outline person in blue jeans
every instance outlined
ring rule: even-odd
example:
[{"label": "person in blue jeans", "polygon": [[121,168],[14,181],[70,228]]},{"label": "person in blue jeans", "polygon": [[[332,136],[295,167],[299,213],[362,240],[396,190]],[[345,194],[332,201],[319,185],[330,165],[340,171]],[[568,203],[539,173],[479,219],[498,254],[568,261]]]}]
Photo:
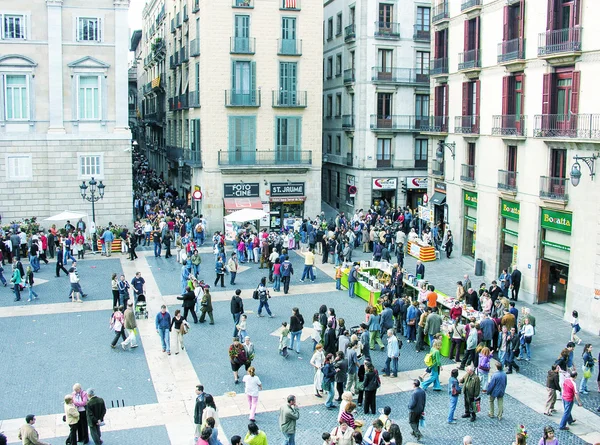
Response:
[{"label": "person in blue jeans", "polygon": [[158,229],[153,232],[154,250],[154,256],[156,257],[160,257],[161,255],[161,233]]},{"label": "person in blue jeans", "polygon": [[280,291],[281,281],[281,268],[280,259],[276,258],[274,263],[272,267],[273,269],[273,290],[278,292]]},{"label": "person in blue jeans", "polygon": [[384,375],[389,376],[391,372],[392,377],[397,377],[398,370],[399,348],[398,338],[394,334],[393,329],[387,329],[387,358],[385,363],[385,367],[383,371]]},{"label": "person in blue jeans", "polygon": [[171,315],[167,310],[166,305],[161,305],[161,311],[156,315],[155,322],[155,328],[161,339],[162,348],[163,352],[167,352],[168,355],[171,355],[170,350],[170,341],[171,319]]},{"label": "person in blue jeans", "polygon": [[439,378],[439,374],[442,369],[441,364],[441,356],[440,352],[441,344],[441,340],[435,340],[431,349],[430,352],[433,362],[434,363],[430,366],[431,370],[430,377],[426,380],[421,383],[421,386],[425,391],[432,383],[434,387],[434,391],[441,391],[442,389]]},{"label": "person in blue jeans", "polygon": [[300,344],[302,331],[304,324],[304,320],[303,316],[299,313],[299,308],[295,307],[292,310],[292,314],[290,320],[290,328],[291,340],[289,349],[294,350],[295,345],[295,350],[299,355],[300,351]]},{"label": "person in blue jeans", "polygon": [[451,376],[448,382],[449,406],[449,411],[447,421],[448,424],[456,424],[456,420],[454,417],[454,415],[458,400],[462,389],[459,384],[458,379],[458,369],[454,368],[451,372]]},{"label": "person in blue jeans", "polygon": [[576,371],[571,371],[568,378],[564,380],[563,387],[562,396],[564,408],[564,412],[560,422],[559,429],[562,430],[569,430],[567,424],[570,425],[575,422],[571,414],[571,413],[575,399],[580,407],[582,405],[577,388],[576,379],[578,375]]},{"label": "person in blue jeans", "polygon": [[521,334],[522,338],[521,345],[521,351],[520,356],[516,358],[519,360],[525,358],[526,361],[529,361],[531,357],[531,344],[532,338],[534,334],[534,329],[530,322],[531,321],[527,318],[524,319],[524,324],[521,329]]},{"label": "person in blue jeans", "polygon": [[279,413],[279,423],[280,429],[285,438],[284,445],[295,445],[296,423],[300,416],[300,412],[296,403],[296,397],[290,394],[287,398],[287,404],[281,407]]},{"label": "person in blue jeans", "polygon": [[356,265],[351,268],[348,277],[348,294],[350,298],[354,298],[355,297],[355,293],[354,291],[355,285],[358,279],[358,266]]},{"label": "person in blue jeans", "polygon": [[323,389],[328,392],[328,397],[325,403],[326,408],[330,409],[334,409],[338,407],[333,403],[335,393],[334,388],[335,372],[336,374],[335,368],[333,364],[333,354],[329,353],[326,357],[324,365],[322,369],[323,377]]}]

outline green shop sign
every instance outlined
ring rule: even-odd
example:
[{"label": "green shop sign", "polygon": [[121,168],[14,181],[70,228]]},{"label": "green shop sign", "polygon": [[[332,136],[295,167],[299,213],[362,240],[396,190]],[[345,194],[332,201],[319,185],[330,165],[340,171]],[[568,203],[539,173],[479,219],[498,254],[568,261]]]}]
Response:
[{"label": "green shop sign", "polygon": [[570,251],[570,247],[556,243],[550,242],[551,241],[542,240],[542,244],[545,246],[551,247],[557,249],[565,251]]},{"label": "green shop sign", "polygon": [[477,199],[478,195],[477,192],[473,192],[465,190],[463,190],[464,198],[464,205],[469,207],[476,208],[477,208]]},{"label": "green shop sign", "polygon": [[503,217],[517,221],[519,221],[520,213],[520,204],[516,202],[501,200],[501,214]]},{"label": "green shop sign", "polygon": [[570,235],[572,231],[572,213],[563,212],[546,209],[542,209],[541,218],[541,227],[545,229],[563,232]]}]

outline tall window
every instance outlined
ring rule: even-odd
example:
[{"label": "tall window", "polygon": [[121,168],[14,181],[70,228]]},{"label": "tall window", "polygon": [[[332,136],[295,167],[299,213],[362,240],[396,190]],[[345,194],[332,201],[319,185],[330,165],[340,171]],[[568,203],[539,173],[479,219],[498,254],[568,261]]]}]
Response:
[{"label": "tall window", "polygon": [[328,20],[327,39],[330,40],[333,38],[333,19],[331,16]]},{"label": "tall window", "polygon": [[29,102],[28,79],[27,75],[5,75],[5,114],[7,120],[25,120],[29,119]]},{"label": "tall window", "polygon": [[280,87],[280,105],[296,105],[297,101],[297,63],[293,62],[280,62],[280,79],[279,83]]},{"label": "tall window", "polygon": [[342,54],[337,54],[336,57],[336,77],[341,76],[342,72]]},{"label": "tall window", "polygon": [[332,137],[333,136],[329,135],[327,137],[327,151],[328,153],[332,153]]},{"label": "tall window", "polygon": [[390,28],[393,20],[393,5],[383,3],[379,3],[378,18],[379,16],[379,28]]},{"label": "tall window", "polygon": [[467,146],[467,164],[474,167],[475,163],[476,149],[476,144],[472,142],[469,142]]},{"label": "tall window", "polygon": [[235,15],[234,20],[234,48],[235,52],[242,53],[246,53],[250,52],[250,15]]},{"label": "tall window", "polygon": [[278,117],[276,120],[276,161],[287,162],[300,161],[301,139],[301,117]]},{"label": "tall window", "polygon": [[245,61],[233,61],[232,74],[232,92],[231,99],[233,105],[257,105],[256,80],[256,67],[255,62]]},{"label": "tall window", "polygon": [[230,163],[249,163],[255,161],[256,129],[256,118],[253,116],[229,116],[229,159]]},{"label": "tall window", "polygon": [[393,51],[389,49],[378,49],[378,57],[379,73],[392,73],[392,59]]},{"label": "tall window", "polygon": [[326,108],[326,116],[328,117],[332,117],[333,111],[333,102],[332,95],[328,95],[327,97]]},{"label": "tall window", "polygon": [[100,18],[80,17],[77,20],[77,41],[94,41],[98,42],[102,41],[102,21]]},{"label": "tall window", "polygon": [[419,128],[429,125],[427,123],[429,119],[429,104],[430,96],[426,95],[419,94],[415,96],[415,113],[416,127]]},{"label": "tall window", "polygon": [[79,76],[78,103],[79,104],[78,115],[79,119],[84,120],[99,120],[101,115],[100,92],[100,76]]},{"label": "tall window", "polygon": [[392,109],[392,93],[378,93],[377,98],[377,113],[378,119],[391,119],[392,112],[391,107]]},{"label": "tall window", "polygon": [[342,95],[341,93],[337,93],[336,95],[335,110],[335,115],[336,117],[340,117],[342,114]]},{"label": "tall window", "polygon": [[428,150],[428,139],[415,139],[415,168],[427,168]]},{"label": "tall window", "polygon": [[4,39],[27,39],[27,17],[24,15],[9,14],[0,15],[2,19],[2,29],[0,35]]},{"label": "tall window", "polygon": [[336,197],[338,198],[340,197],[341,183],[341,175],[339,171],[337,172],[336,173]]},{"label": "tall window", "polygon": [[331,57],[330,56],[327,60],[326,74],[327,78],[327,79],[331,79],[333,75],[333,58]]},{"label": "tall window", "polygon": [[508,146],[507,147],[507,170],[510,172],[517,172],[517,146],[515,145],[510,145]]},{"label": "tall window", "polygon": [[392,165],[391,144],[392,139],[386,138],[381,138],[377,140],[377,167],[389,167]]},{"label": "tall window", "polygon": [[336,19],[336,36],[338,36],[342,34],[342,14],[341,12],[337,14]]},{"label": "tall window", "polygon": [[341,137],[342,136],[338,135],[336,137],[336,143],[335,152],[337,155],[341,155]]},{"label": "tall window", "polygon": [[550,166],[550,176],[554,178],[566,178],[566,168],[567,160],[566,153],[567,155],[566,149],[556,149],[551,149]]},{"label": "tall window", "polygon": [[296,17],[282,17],[282,41],[281,54],[297,54],[296,41],[297,36],[296,23]]},{"label": "tall window", "polygon": [[416,24],[417,32],[425,33],[429,34],[430,28],[430,7],[417,7],[417,11]]},{"label": "tall window", "polygon": [[422,51],[417,51],[416,56],[416,65],[417,75],[423,75],[428,76],[430,67],[430,52]]}]

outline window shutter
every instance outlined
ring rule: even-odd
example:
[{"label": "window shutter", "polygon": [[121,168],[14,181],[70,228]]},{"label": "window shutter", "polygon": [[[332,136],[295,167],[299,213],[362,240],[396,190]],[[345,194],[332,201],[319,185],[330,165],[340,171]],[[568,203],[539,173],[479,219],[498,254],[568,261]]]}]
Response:
[{"label": "window shutter", "polygon": [[551,96],[552,86],[554,75],[553,73],[543,74],[543,80],[542,111],[542,115],[546,115],[550,114],[551,110],[550,103]]},{"label": "window shutter", "polygon": [[509,86],[510,78],[513,76],[504,76],[503,78],[502,91],[502,115],[505,116],[509,114]]},{"label": "window shutter", "polygon": [[469,22],[470,21],[466,20],[464,22],[464,44],[463,49],[465,52],[469,50]]},{"label": "window shutter", "polygon": [[[474,48],[472,49],[479,50],[479,45],[480,23],[480,16],[478,16],[474,19],[475,21],[475,29],[474,44]],[[476,59],[475,59],[478,63],[480,55],[476,54]]]},{"label": "window shutter", "polygon": [[249,117],[247,122],[248,128],[249,145],[248,148],[251,152],[256,150],[256,119],[253,117]]},{"label": "window shutter", "polygon": [[229,151],[230,153],[235,151],[235,147],[236,121],[237,117],[231,116],[229,118],[229,133],[228,137],[229,141]]},{"label": "window shutter", "polygon": [[550,31],[554,30],[556,18],[555,15],[556,9],[555,4],[556,0],[547,0],[548,2],[547,23],[547,30]]},{"label": "window shutter", "polygon": [[97,25],[98,23],[98,32],[97,41],[99,42],[103,42],[103,19],[101,18],[96,19],[98,20]]},{"label": "window shutter", "polygon": [[256,90],[256,62],[251,62],[251,80],[250,84],[251,94],[251,98],[253,99],[252,103],[257,104],[259,100],[257,91]]},{"label": "window shutter", "polygon": [[449,88],[448,84],[443,85],[444,105],[444,111],[443,126],[445,131],[448,131],[448,127],[449,99]]},{"label": "window shutter", "polygon": [[578,71],[573,71],[572,74],[571,100],[571,113],[577,115],[578,113],[579,92],[580,86],[580,79],[581,73]]},{"label": "window shutter", "polygon": [[[521,0],[520,2],[520,6],[519,13],[520,14],[519,21],[519,37],[523,40],[525,36],[524,32],[525,12],[525,0]],[[519,50],[523,48],[520,46],[524,44],[521,41]]]},{"label": "window shutter", "polygon": [[480,95],[481,91],[480,80],[478,80],[474,82],[473,88],[475,89],[474,94],[476,95],[475,98],[475,109],[473,113],[478,118],[475,120],[473,120],[474,124],[475,124],[476,128],[479,128],[480,104]]},{"label": "window shutter", "polygon": [[506,41],[505,42],[509,40],[509,8],[508,6],[504,6],[503,23],[503,41]]},{"label": "window shutter", "polygon": [[232,61],[231,79],[231,83],[232,95],[236,87],[236,62],[234,61]]},{"label": "window shutter", "polygon": [[440,54],[440,39],[441,41],[440,31],[436,31],[435,34],[434,41],[435,39],[434,48],[434,58],[437,59],[441,57]]},{"label": "window shutter", "polygon": [[573,0],[573,4],[572,6],[573,10],[573,14],[571,16],[571,20],[570,27],[574,27],[579,26],[580,22],[580,0]]},{"label": "window shutter", "polygon": [[469,115],[469,86],[470,82],[466,81],[468,82],[463,82],[462,87],[462,116],[466,116]]}]

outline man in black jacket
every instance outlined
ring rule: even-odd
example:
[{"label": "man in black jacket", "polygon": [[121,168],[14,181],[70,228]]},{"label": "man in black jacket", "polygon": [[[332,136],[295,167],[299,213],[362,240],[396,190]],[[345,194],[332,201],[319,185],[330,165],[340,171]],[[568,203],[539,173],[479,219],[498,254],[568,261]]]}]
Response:
[{"label": "man in black jacket", "polygon": [[236,326],[240,323],[239,322],[241,316],[244,311],[243,302],[240,296],[242,290],[237,289],[234,296],[232,297],[230,305],[230,309],[234,322],[233,338],[237,338],[239,333]]},{"label": "man in black jacket", "polygon": [[511,274],[511,292],[512,290],[511,300],[516,301],[518,300],[518,296],[521,282],[521,273],[518,269],[516,265],[515,265]]},{"label": "man in black jacket", "polygon": [[409,423],[412,429],[411,434],[416,437],[419,441],[423,436],[419,430],[419,423],[423,413],[425,411],[426,399],[426,392],[421,388],[421,384],[420,380],[416,379],[413,382],[414,389],[411,395],[410,401],[408,405],[409,413]]},{"label": "man in black jacket", "polygon": [[204,393],[204,389],[203,385],[197,385],[195,391],[196,395],[196,399],[194,413],[194,420],[195,428],[194,439],[194,443],[196,443],[201,434],[201,429],[203,412],[206,407],[205,399],[207,394]]},{"label": "man in black jacket", "polygon": [[507,356],[505,359],[505,363],[508,367],[507,374],[511,374],[513,367],[519,372],[519,366],[515,362],[515,358],[519,355],[520,347],[520,339],[519,335],[516,331],[516,327],[511,327],[509,336],[507,339]]},{"label": "man in black jacket", "polygon": [[88,396],[88,401],[86,408],[87,419],[92,439],[95,445],[102,445],[100,426],[104,424],[104,417],[106,413],[106,407],[103,399],[95,395],[95,390],[91,388],[87,390]]}]

